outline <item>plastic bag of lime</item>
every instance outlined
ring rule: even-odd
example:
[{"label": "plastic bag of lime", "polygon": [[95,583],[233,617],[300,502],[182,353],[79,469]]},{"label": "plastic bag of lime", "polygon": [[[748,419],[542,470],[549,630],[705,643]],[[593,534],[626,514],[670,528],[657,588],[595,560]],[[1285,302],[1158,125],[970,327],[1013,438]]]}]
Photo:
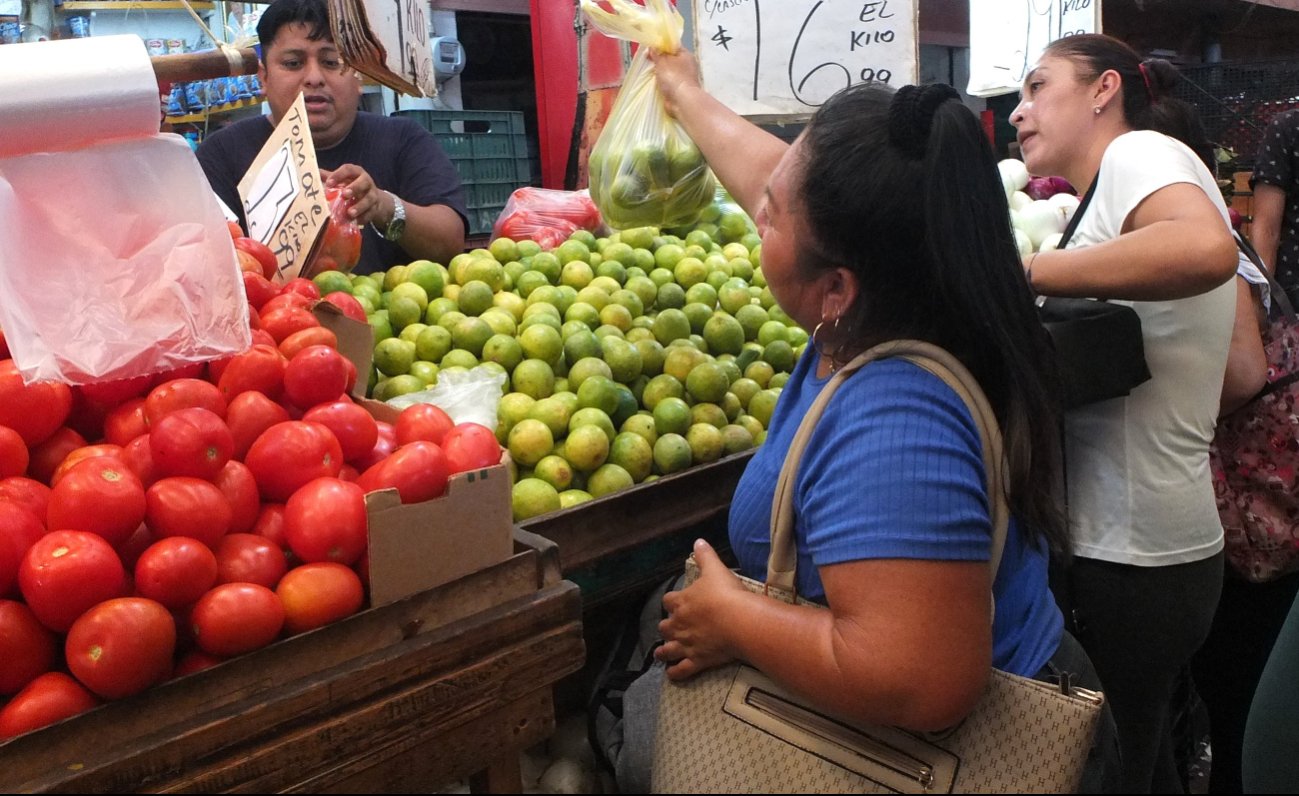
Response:
[{"label": "plastic bag of lime", "polygon": [[717,182],[698,149],[678,123],[668,115],[655,83],[652,63],[648,59],[649,48],[671,53],[679,49],[684,20],[667,0],[646,0],[644,7],[624,0],[606,0],[613,11],[606,10],[593,0],[581,0],[582,9],[595,27],[610,36],[640,43],[606,123],[587,160],[591,196],[609,226],[618,229],[642,226],[674,227],[695,223],[701,211],[712,203]]}]

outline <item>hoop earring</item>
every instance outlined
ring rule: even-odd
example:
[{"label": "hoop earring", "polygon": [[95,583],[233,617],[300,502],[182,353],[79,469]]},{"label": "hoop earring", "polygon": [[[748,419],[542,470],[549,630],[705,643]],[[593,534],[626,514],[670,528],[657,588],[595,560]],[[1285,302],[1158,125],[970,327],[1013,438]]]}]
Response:
[{"label": "hoop earring", "polygon": [[[840,346],[830,351],[824,350],[819,343],[817,337],[826,322],[822,320],[816,324],[810,336],[809,341],[813,348],[819,356],[829,360],[831,372],[835,372],[840,366],[837,355],[843,346]],[[837,333],[841,317],[835,317],[831,324],[831,330]]]}]

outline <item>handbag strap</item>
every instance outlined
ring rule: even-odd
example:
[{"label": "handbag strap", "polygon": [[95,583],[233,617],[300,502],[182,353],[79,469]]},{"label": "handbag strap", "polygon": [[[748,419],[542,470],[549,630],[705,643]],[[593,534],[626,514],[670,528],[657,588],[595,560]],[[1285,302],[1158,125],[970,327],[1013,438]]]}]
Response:
[{"label": "handbag strap", "polygon": [[1286,319],[1292,322],[1296,322],[1296,314],[1286,292],[1269,272],[1252,244],[1237,232],[1233,232],[1233,236],[1239,249],[1260,272],[1268,282],[1271,299],[1280,310]]},{"label": "handbag strap", "polygon": [[938,346],[918,340],[896,340],[877,345],[864,352],[834,373],[808,409],[795,433],[779,474],[772,506],[771,541],[766,582],[768,587],[777,587],[795,594],[797,558],[794,529],[794,492],[798,466],[815,427],[835,391],[853,373],[873,360],[901,356],[943,380],[964,402],[972,415],[981,438],[993,535],[990,563],[992,580],[995,580],[1006,538],[1010,515],[1003,475],[1005,465],[1001,433],[994,413],[976,379],[956,357]]},{"label": "handbag strap", "polygon": [[1099,172],[1085,193],[1062,234],[1060,240],[1056,245],[1056,249],[1064,249],[1071,239],[1080,223],[1082,217],[1091,201],[1096,189],[1099,179]]}]

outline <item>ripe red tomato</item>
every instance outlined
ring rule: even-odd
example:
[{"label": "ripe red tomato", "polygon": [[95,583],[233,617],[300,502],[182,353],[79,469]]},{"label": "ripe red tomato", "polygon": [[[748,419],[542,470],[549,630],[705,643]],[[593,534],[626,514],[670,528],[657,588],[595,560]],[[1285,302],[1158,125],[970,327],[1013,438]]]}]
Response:
[{"label": "ripe red tomato", "polygon": [[272,426],[254,441],[243,461],[253,473],[264,500],[285,501],[304,484],[316,478],[337,476],[343,463],[341,448],[337,439],[329,429],[319,424],[301,421],[288,421]]},{"label": "ripe red tomato", "polygon": [[251,307],[261,312],[265,304],[279,293],[279,288],[262,274],[249,271],[242,271],[242,279],[247,300]]},{"label": "ripe red tomato", "polygon": [[243,459],[255,440],[265,431],[278,423],[290,421],[289,412],[283,406],[259,392],[249,391],[237,395],[230,403],[226,420],[234,441],[234,458]]},{"label": "ripe red tomato", "polygon": [[114,407],[128,400],[143,397],[152,384],[153,375],[143,375],[137,377],[80,385],[74,390],[91,402],[107,407]]},{"label": "ripe red tomato", "polygon": [[274,346],[278,346],[278,341],[262,328],[258,328],[251,331],[251,344],[264,344]]},{"label": "ripe red tomato", "polygon": [[345,357],[335,348],[323,345],[313,345],[301,350],[289,361],[284,373],[283,383],[285,396],[296,405],[308,410],[320,403],[335,401],[347,391],[348,374]]},{"label": "ripe red tomato", "polygon": [[30,459],[30,452],[26,443],[18,433],[6,426],[0,426],[0,478],[25,476]]},{"label": "ripe red tomato", "polygon": [[95,696],[72,677],[61,672],[47,672],[34,679],[0,710],[0,741],[33,731],[85,712],[99,704]]},{"label": "ripe red tomato", "polygon": [[255,273],[260,275],[264,275],[261,264],[256,257],[247,252],[236,250],[237,261],[240,271],[244,273]]},{"label": "ripe red tomato", "polygon": [[387,458],[368,469],[356,480],[363,493],[396,487],[403,503],[418,503],[438,497],[446,491],[449,474],[446,458],[441,448],[430,442],[418,440],[399,447]]},{"label": "ripe red tomato", "polygon": [[359,576],[351,568],[335,562],[304,563],[285,574],[276,589],[285,610],[285,630],[291,635],[308,631],[342,619],[355,613],[363,606],[364,590]]},{"label": "ripe red tomato", "polygon": [[149,430],[144,411],[144,398],[131,398],[120,404],[110,411],[103,421],[104,441],[124,447],[133,440]]},{"label": "ripe red tomato", "polygon": [[50,491],[50,487],[31,478],[23,477],[11,477],[0,480],[0,503],[8,502],[20,505],[28,509],[39,519],[43,519],[46,515]]},{"label": "ripe red tomato", "polygon": [[333,561],[348,565],[355,563],[365,551],[368,543],[368,528],[364,492],[357,484],[340,480],[336,477],[316,478],[295,491],[285,504],[285,535],[290,548],[298,558],[305,562]]},{"label": "ripe red tomato", "polygon": [[135,566],[143,552],[156,541],[152,532],[145,523],[141,523],[133,534],[124,542],[115,548],[126,572],[133,573]]},{"label": "ripe red tomato", "polygon": [[463,472],[491,467],[501,463],[501,448],[494,432],[481,424],[467,422],[458,424],[444,435],[442,446],[451,475]]},{"label": "ripe red tomato", "polygon": [[139,478],[117,457],[101,456],[84,460],[72,466],[52,488],[45,523],[50,530],[76,530],[97,534],[114,547],[126,541],[145,518],[145,489]]},{"label": "ripe red tomato", "polygon": [[71,428],[65,426],[58,429],[42,443],[31,448],[31,453],[28,469],[29,477],[48,485],[59,464],[74,450],[88,445],[87,439]]},{"label": "ripe red tomato", "polygon": [[424,440],[441,445],[447,432],[456,424],[444,410],[434,404],[416,403],[402,410],[395,424],[397,443],[403,445],[418,440]]},{"label": "ripe red tomato", "polygon": [[224,661],[224,659],[199,650],[192,650],[180,658],[173,670],[171,680],[211,668]]},{"label": "ripe red tomato", "polygon": [[301,292],[286,290],[281,288],[277,294],[263,306],[259,308],[262,313],[269,313],[278,309],[289,307],[298,307],[310,310],[313,300]]},{"label": "ripe red tomato", "polygon": [[250,254],[257,260],[261,267],[260,273],[268,280],[273,280],[278,273],[279,268],[275,253],[267,246],[256,239],[245,237],[239,237],[234,240],[234,245],[237,251],[241,251]]},{"label": "ripe red tomato", "polygon": [[233,533],[222,538],[215,551],[218,572],[217,583],[245,582],[258,584],[274,589],[287,570],[287,558],[279,544],[266,537],[249,533]]},{"label": "ripe red tomato", "polygon": [[38,676],[50,670],[53,665],[57,649],[56,636],[40,623],[29,607],[20,602],[0,598],[0,659],[6,663],[0,669],[0,696],[8,696],[16,694]]},{"label": "ripe red tomato", "polygon": [[309,309],[299,306],[282,306],[269,311],[263,309],[261,317],[261,331],[267,332],[275,341],[277,345],[293,333],[303,329],[318,326],[319,322]]},{"label": "ripe red tomato", "polygon": [[320,299],[320,291],[317,285],[309,279],[302,277],[297,277],[286,282],[283,288],[283,292],[290,292],[300,294],[313,302]]},{"label": "ripe red tomato", "polygon": [[287,550],[288,546],[284,531],[284,514],[285,506],[281,503],[264,503],[253,528],[253,534],[263,537],[282,550]]},{"label": "ripe red tomato", "polygon": [[40,538],[28,551],[19,569],[19,586],[25,601],[42,624],[56,632],[66,632],[78,616],[95,604],[124,594],[126,587],[126,573],[116,552],[103,538],[95,534],[81,531],[53,531]]},{"label": "ripe red tomato", "polygon": [[345,460],[349,461],[360,458],[372,451],[378,439],[378,428],[377,423],[367,410],[350,400],[340,400],[329,403],[318,404],[306,412],[303,417],[304,421],[320,423],[330,429],[338,440]]},{"label": "ripe red tomato", "polygon": [[161,476],[153,461],[148,434],[142,434],[126,444],[119,458],[136,474],[146,488],[151,485]]},{"label": "ripe red tomato", "polygon": [[176,626],[171,614],[161,603],[142,597],[123,597],[105,601],[92,607],[76,620],[69,631],[65,643],[65,657],[70,672],[91,691],[105,699],[119,699],[139,693],[169,676],[176,644]]},{"label": "ripe red tomato", "polygon": [[167,477],[157,481],[146,491],[147,507],[145,522],[157,538],[180,536],[195,539],[213,549],[230,528],[232,514],[230,503],[220,489],[209,481],[191,477]]},{"label": "ripe red tomato", "polygon": [[184,408],[197,407],[206,409],[224,419],[227,409],[227,402],[216,385],[198,378],[182,378],[161,383],[152,389],[145,399],[145,416],[151,430],[163,416]]},{"label": "ripe red tomato", "polygon": [[244,236],[243,229],[237,221],[227,220],[227,227],[232,239],[237,239]]},{"label": "ripe red tomato", "polygon": [[337,335],[331,330],[322,326],[318,326],[301,330],[292,334],[279,344],[279,350],[286,359],[291,359],[300,351],[310,346],[317,345],[323,345],[333,348],[337,348]]},{"label": "ripe red tomato", "polygon": [[28,506],[20,503],[0,501],[0,596],[11,594],[14,588],[21,563],[30,547],[46,533],[45,523],[29,510]]},{"label": "ripe red tomato", "polygon": [[216,583],[218,571],[217,557],[208,546],[200,540],[184,536],[172,536],[160,539],[143,551],[134,567],[135,587],[137,595],[159,602],[170,610],[194,603]]},{"label": "ripe red tomato", "polygon": [[68,418],[72,410],[73,396],[69,385],[53,382],[37,382],[30,385],[25,384],[13,359],[0,360],[0,424],[11,428],[21,436],[28,446],[35,446],[47,440]]},{"label": "ripe red tomato", "polygon": [[192,610],[190,617],[195,638],[200,648],[207,653],[221,657],[233,657],[265,646],[278,638],[284,622],[284,610],[279,597],[266,587],[250,583],[228,583],[217,585],[201,597]]},{"label": "ripe red tomato", "polygon": [[337,291],[324,296],[322,300],[331,303],[340,309],[347,317],[362,323],[369,323],[363,305],[352,295],[341,291]]},{"label": "ripe red tomato", "polygon": [[58,465],[50,479],[50,487],[56,486],[73,467],[89,459],[98,458],[108,458],[122,461],[124,450],[121,446],[110,443],[98,443],[91,445],[84,446],[71,451]]},{"label": "ripe red tomato", "polygon": [[377,421],[376,425],[378,433],[375,445],[370,452],[350,462],[361,472],[363,472],[387,457],[397,446],[395,426],[383,421]]},{"label": "ripe red tomato", "polygon": [[276,347],[258,344],[234,356],[221,375],[218,387],[228,402],[232,400],[238,395],[249,390],[260,392],[277,401],[282,391],[287,361]]},{"label": "ripe red tomato", "polygon": [[212,481],[234,454],[233,435],[223,419],[207,409],[196,407],[175,410],[152,424],[149,443],[153,461],[159,473],[165,476],[186,476]]},{"label": "ripe red tomato", "polygon": [[251,472],[244,463],[232,459],[220,472],[214,482],[224,495],[231,508],[231,519],[228,533],[246,533],[252,530],[261,509],[261,503],[256,481]]}]

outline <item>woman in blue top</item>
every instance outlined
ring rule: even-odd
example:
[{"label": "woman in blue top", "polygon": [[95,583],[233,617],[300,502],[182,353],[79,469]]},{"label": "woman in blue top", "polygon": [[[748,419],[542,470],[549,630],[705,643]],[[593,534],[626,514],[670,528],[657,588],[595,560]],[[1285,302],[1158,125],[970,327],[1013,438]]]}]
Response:
[{"label": "woman in blue top", "polygon": [[988,597],[991,530],[979,433],[962,400],[936,377],[901,359],[874,361],[845,382],[817,426],[797,475],[795,504],[799,592],[828,606],[828,611],[780,603],[748,592],[704,541],[694,546],[703,573],[698,583],[664,598],[663,644],[655,654],[674,680],[741,658],[784,686],[845,718],[927,731],[949,728],[967,715],[984,691],[990,665],[1025,676],[1048,676],[1054,663],[1094,681],[1087,657],[1066,634],[1047,582],[1048,555],[1069,549],[1065,526],[1054,492],[1058,458],[1058,412],[1049,385],[1050,351],[1019,261],[993,154],[977,120],[950,86],[851,86],[825,102],[792,147],[740,118],[702,89],[692,55],[655,55],[658,83],[671,113],[693,138],[724,185],[755,219],[762,239],[762,269],[771,292],[794,321],[816,332],[780,396],[766,439],[739,483],[730,512],[730,540],[745,576],[765,577],[773,491],[788,445],[803,414],[833,371],[876,343],[904,337],[929,341],[955,354],[977,378],[997,416],[1007,444],[1009,502],[1015,518],[994,586],[995,623]]}]

